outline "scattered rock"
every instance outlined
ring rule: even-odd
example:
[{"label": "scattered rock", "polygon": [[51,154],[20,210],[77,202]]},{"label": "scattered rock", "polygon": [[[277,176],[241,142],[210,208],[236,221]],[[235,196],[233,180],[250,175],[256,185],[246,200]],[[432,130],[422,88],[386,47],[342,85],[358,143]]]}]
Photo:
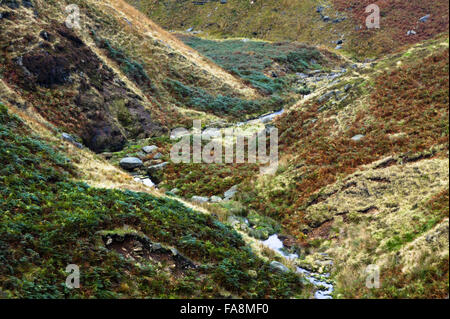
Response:
[{"label": "scattered rock", "polygon": [[144,164],[143,163],[139,158],[135,157],[125,157],[127,158],[123,158],[119,163],[120,167],[121,167],[126,170],[128,170],[130,171],[140,167]]},{"label": "scattered rock", "polygon": [[194,196],[190,199],[194,202],[201,203],[205,203],[209,201],[209,198],[207,197],[198,196]]},{"label": "scattered rock", "polygon": [[137,233],[131,233],[121,234],[101,231],[97,233],[100,234],[107,249],[115,250],[128,258],[137,257],[135,254],[158,261],[163,256],[167,256],[174,262],[176,267],[183,270],[188,269],[194,269],[198,267],[192,260],[179,253],[178,250],[172,247],[168,247],[156,242],[152,242],[149,238],[144,235],[141,235]]},{"label": "scattered rock", "polygon": [[158,160],[158,159],[162,159],[163,155],[164,154],[158,153],[154,155],[153,158],[153,159]]},{"label": "scattered rock", "polygon": [[365,135],[359,134],[354,136],[351,138],[353,141],[360,141],[363,137],[364,139]]},{"label": "scattered rock", "polygon": [[77,142],[71,135],[66,133],[62,133],[62,139],[72,144],[78,148],[82,149],[83,147],[83,145],[82,144]]},{"label": "scattered rock", "polygon": [[164,162],[164,163],[159,164],[148,167],[147,171],[148,171],[149,175],[151,173],[155,173],[155,172],[163,170],[168,164],[168,162]]},{"label": "scattered rock", "polygon": [[309,76],[307,74],[303,73],[296,73],[296,76],[300,78],[308,78]]},{"label": "scattered rock", "polygon": [[274,269],[278,271],[284,272],[288,272],[290,271],[288,267],[287,267],[281,263],[276,261],[272,261],[270,264],[270,266]]},{"label": "scattered rock", "polygon": [[418,34],[417,33],[417,32],[413,30],[409,30],[408,32],[407,30],[407,35],[409,36]]},{"label": "scattered rock", "polygon": [[173,188],[170,192],[174,194],[178,194],[180,191],[181,190],[177,188]]},{"label": "scattered rock", "polygon": [[218,196],[211,196],[210,201],[213,203],[217,203],[222,201],[222,198]]},{"label": "scattered rock", "polygon": [[224,196],[225,200],[229,200],[233,198],[236,194],[238,191],[238,185],[234,185],[234,186],[230,188],[230,189],[225,192],[224,191]]},{"label": "scattered rock", "polygon": [[154,187],[155,185],[151,180],[150,178],[145,178],[147,179],[143,179],[142,182],[145,186],[150,187]]},{"label": "scattered rock", "polygon": [[426,15],[420,18],[419,21],[423,23],[427,22],[431,16],[429,13],[428,15]]},{"label": "scattered rock", "polygon": [[342,18],[337,18],[332,21],[334,23],[339,23],[346,20],[346,17],[340,17]]},{"label": "scattered rock", "polygon": [[318,103],[322,103],[328,101],[334,94],[335,96],[335,92],[333,91],[329,91],[331,92],[328,92],[324,94],[318,98]]},{"label": "scattered rock", "polygon": [[146,146],[142,148],[143,151],[148,154],[152,153],[158,149],[159,148],[155,145],[151,145],[153,146]]}]

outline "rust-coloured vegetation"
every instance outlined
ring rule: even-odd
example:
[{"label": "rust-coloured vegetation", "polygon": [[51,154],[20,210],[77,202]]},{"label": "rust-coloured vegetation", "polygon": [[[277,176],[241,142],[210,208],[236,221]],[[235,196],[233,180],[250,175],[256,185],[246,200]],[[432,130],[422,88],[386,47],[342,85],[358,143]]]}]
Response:
[{"label": "rust-coloured vegetation", "polygon": [[[315,193],[323,187],[336,181],[338,177],[350,174],[359,167],[392,154],[411,153],[424,151],[437,144],[444,144],[448,146],[448,50],[443,50],[429,57],[401,67],[390,72],[386,72],[376,78],[367,108],[357,113],[351,126],[344,133],[334,134],[338,129],[337,124],[333,117],[339,111],[331,110],[321,118],[317,111],[321,105],[316,102],[309,103],[307,111],[295,110],[282,116],[277,124],[280,129],[280,151],[286,154],[296,154],[295,165],[304,164],[307,168],[301,178],[297,178],[296,184],[287,191],[274,195],[269,201],[278,204],[269,206],[267,198],[260,198],[254,193],[255,198],[248,197],[249,206],[269,215],[283,219],[285,226],[300,238],[304,237],[301,231],[302,224],[309,223],[304,218],[302,211],[313,198]],[[350,138],[357,134],[364,134],[364,138],[356,143]],[[318,121],[311,125],[311,120],[318,117]]]},{"label": "rust-coloured vegetation", "polygon": [[[413,0],[409,1],[387,0],[376,1],[368,0],[332,0],[336,9],[343,12],[348,12],[356,25],[362,27],[352,31],[350,47],[359,55],[376,55],[391,52],[405,45],[416,43],[431,38],[436,35],[443,32],[448,32],[449,9],[449,5],[447,1],[431,1]],[[380,29],[368,29],[365,27],[366,19],[369,14],[365,12],[366,7],[374,3],[380,7]],[[428,15],[429,19],[424,22],[419,21],[419,19]],[[417,34],[409,35],[407,34],[409,30],[414,30]]]}]

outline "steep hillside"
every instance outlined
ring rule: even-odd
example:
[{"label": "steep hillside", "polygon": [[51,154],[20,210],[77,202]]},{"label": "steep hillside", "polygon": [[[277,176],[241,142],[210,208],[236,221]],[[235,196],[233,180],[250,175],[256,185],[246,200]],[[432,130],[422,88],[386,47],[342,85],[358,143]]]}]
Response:
[{"label": "steep hillside", "polygon": [[[449,8],[447,0],[405,1],[388,0],[375,2],[380,7],[381,19],[380,29],[368,30],[365,25],[366,18],[369,14],[365,12],[365,8],[374,1],[318,0],[250,1],[240,0],[222,2],[214,1],[188,1],[128,0],[134,5],[168,30],[191,30],[222,37],[246,37],[277,41],[284,40],[295,40],[334,48],[339,40],[343,41],[343,49],[359,57],[378,57],[404,45],[418,42],[430,38],[439,33],[448,31]],[[424,23],[418,19],[430,15]],[[415,34],[407,36],[409,30],[414,30]]]},{"label": "steep hillside", "polygon": [[[96,151],[116,151],[122,149],[128,140],[163,135],[172,126],[185,122],[197,113],[186,111],[186,105],[170,84],[175,82],[181,85],[194,88],[205,97],[222,101],[220,114],[239,117],[244,117],[248,114],[260,113],[279,106],[262,97],[252,88],[246,85],[239,79],[227,73],[170,35],[163,31],[129,5],[120,1],[70,1],[80,7],[81,28],[69,29],[64,23],[68,14],[64,10],[69,1],[37,1],[23,3],[16,1],[2,1],[0,26],[2,35],[1,42],[1,73],[5,88],[2,92],[2,99],[23,107],[35,107],[44,117],[65,130],[80,137],[84,144]],[[201,111],[217,113],[219,109],[197,108]],[[237,111],[239,104],[252,106]]]}]

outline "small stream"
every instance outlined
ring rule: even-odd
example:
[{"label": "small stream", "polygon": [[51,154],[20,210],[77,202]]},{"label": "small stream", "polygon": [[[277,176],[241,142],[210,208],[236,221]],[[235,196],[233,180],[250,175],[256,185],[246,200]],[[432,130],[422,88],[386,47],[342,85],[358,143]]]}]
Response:
[{"label": "small stream", "polygon": [[[313,296],[317,299],[332,299],[332,295],[334,288],[332,284],[328,282],[326,278],[330,278],[330,274],[323,274],[315,273],[303,268],[296,266],[297,273],[299,273],[303,275],[305,279],[317,288],[317,290]],[[276,233],[264,241],[259,241],[265,246],[280,254],[287,260],[294,260],[299,258],[298,254],[287,253],[282,242]],[[250,124],[266,124],[272,122],[275,117],[284,113],[286,109],[281,109],[281,110],[253,119],[242,122],[238,122],[230,127],[238,127]],[[184,136],[180,134],[176,136],[171,136],[171,138],[178,138]],[[248,220],[244,221],[248,224]]]},{"label": "small stream", "polygon": [[[304,277],[307,280],[317,288],[314,297],[317,299],[332,299],[331,295],[334,290],[334,286],[323,278],[328,278],[331,274],[320,274],[309,271],[303,268],[297,266],[296,268],[298,273],[301,273]],[[294,260],[300,257],[296,254],[286,253],[282,242],[276,233],[266,240],[261,242],[263,245],[277,252],[283,256],[287,260]]]}]

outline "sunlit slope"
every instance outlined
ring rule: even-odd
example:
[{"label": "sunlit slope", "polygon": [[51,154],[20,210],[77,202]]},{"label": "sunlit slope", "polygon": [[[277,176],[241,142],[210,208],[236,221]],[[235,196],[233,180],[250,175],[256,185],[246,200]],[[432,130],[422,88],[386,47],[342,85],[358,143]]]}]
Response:
[{"label": "sunlit slope", "polygon": [[[244,37],[266,39],[274,41],[295,40],[335,48],[338,40],[343,40],[343,50],[359,57],[379,57],[406,44],[416,43],[442,32],[448,32],[449,7],[447,0],[405,1],[388,0],[375,3],[380,7],[380,29],[368,30],[365,24],[368,14],[364,9],[375,2],[368,0],[361,1],[333,0],[305,0],[258,1],[236,0],[223,4],[218,1],[210,1],[200,6],[194,1],[128,0],[134,5],[168,30],[193,30],[225,37]],[[425,22],[418,20],[429,15]],[[412,29],[416,34],[406,35]]]}]

